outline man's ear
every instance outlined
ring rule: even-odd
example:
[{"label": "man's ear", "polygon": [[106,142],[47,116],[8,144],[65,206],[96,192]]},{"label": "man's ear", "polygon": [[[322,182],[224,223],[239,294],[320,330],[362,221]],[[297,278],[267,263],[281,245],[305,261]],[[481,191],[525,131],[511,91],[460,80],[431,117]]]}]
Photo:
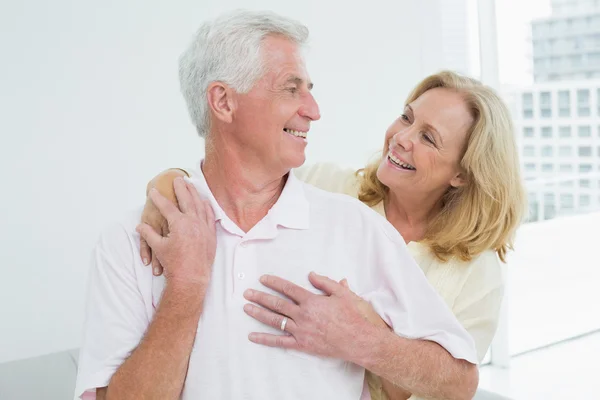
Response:
[{"label": "man's ear", "polygon": [[233,119],[233,115],[235,107],[234,91],[227,85],[221,82],[212,82],[207,89],[207,96],[208,104],[215,118],[225,123],[231,123]]},{"label": "man's ear", "polygon": [[457,188],[463,186],[467,183],[467,181],[463,172],[459,172],[451,179],[450,184],[452,187]]}]

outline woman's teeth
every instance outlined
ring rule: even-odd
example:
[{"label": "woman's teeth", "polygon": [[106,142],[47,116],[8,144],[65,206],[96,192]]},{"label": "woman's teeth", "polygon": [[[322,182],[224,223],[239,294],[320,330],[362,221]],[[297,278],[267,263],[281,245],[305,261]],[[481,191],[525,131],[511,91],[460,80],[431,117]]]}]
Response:
[{"label": "woman's teeth", "polygon": [[388,158],[390,161],[390,162],[399,167],[403,169],[410,170],[416,170],[416,168],[409,164],[403,162],[393,155],[392,153],[388,154]]},{"label": "woman's teeth", "polygon": [[297,131],[285,128],[284,127],[284,131],[294,136],[302,138],[306,138],[307,136],[307,132],[305,132]]}]

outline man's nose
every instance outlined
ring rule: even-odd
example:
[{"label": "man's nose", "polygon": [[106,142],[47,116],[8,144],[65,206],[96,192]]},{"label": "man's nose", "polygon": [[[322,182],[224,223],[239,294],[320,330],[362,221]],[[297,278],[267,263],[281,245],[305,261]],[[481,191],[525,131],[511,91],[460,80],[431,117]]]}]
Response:
[{"label": "man's nose", "polygon": [[317,121],[321,118],[320,113],[319,107],[313,95],[310,92],[306,94],[305,99],[302,106],[299,111],[299,114],[303,117],[307,118],[313,121]]}]

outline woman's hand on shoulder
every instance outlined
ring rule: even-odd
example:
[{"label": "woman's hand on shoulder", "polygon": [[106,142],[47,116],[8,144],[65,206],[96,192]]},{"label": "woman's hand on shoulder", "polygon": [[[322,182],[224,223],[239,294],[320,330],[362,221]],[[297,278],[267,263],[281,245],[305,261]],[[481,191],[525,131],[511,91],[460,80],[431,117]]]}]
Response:
[{"label": "woman's hand on shoulder", "polygon": [[[167,221],[161,214],[148,195],[149,191],[154,187],[165,197],[173,203],[178,206],[178,204],[173,185],[175,178],[188,175],[184,170],[178,169],[169,169],[156,176],[148,183],[146,193],[147,196],[145,205],[142,213],[141,222],[150,225],[160,236],[165,236],[169,233]],[[157,276],[161,275],[163,271],[162,265],[154,255],[151,248],[145,240],[140,237],[140,255],[143,261],[144,265],[152,264],[153,274]]]}]

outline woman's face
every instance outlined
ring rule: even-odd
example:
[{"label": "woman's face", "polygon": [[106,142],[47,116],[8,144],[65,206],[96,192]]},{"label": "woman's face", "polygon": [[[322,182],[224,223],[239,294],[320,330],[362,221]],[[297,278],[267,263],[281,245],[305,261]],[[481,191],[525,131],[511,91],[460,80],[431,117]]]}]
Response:
[{"label": "woman's face", "polygon": [[451,90],[442,88],[435,88],[424,93],[414,101],[405,107],[403,114],[391,125],[386,133],[383,157],[377,172],[378,179],[395,193],[409,192],[417,197],[440,198],[450,186],[458,187],[464,184],[459,163],[466,144],[467,133],[473,123],[473,119],[461,94]]}]

